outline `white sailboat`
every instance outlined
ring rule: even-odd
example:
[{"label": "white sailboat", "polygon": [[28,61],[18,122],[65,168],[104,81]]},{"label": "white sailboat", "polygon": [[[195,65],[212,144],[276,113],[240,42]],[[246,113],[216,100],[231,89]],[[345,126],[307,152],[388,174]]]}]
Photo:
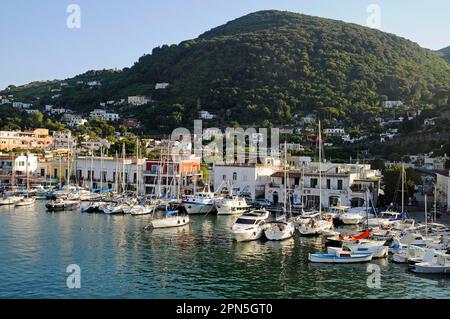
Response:
[{"label": "white sailboat", "polygon": [[280,218],[278,218],[274,221],[268,222],[266,225],[264,232],[265,235],[268,240],[279,241],[284,240],[290,238],[294,235],[295,229],[293,222],[287,220],[287,205],[288,197],[287,193],[288,189],[287,187],[289,179],[288,180],[287,165],[287,152],[286,141],[284,149],[285,153],[284,168],[284,205],[283,209],[285,214]]},{"label": "white sailboat", "polygon": [[26,161],[25,165],[26,175],[27,193],[28,195],[25,197],[19,200],[15,203],[15,207],[18,207],[31,206],[35,204],[35,198],[33,197],[29,197],[29,192],[30,188],[29,180],[28,161],[28,153],[27,153],[25,162]]},{"label": "white sailboat", "polygon": [[300,223],[297,227],[301,235],[306,236],[311,236],[320,235],[324,232],[333,229],[333,221],[331,217],[324,219],[322,215],[322,142],[321,127],[321,123],[319,120],[318,131],[318,139],[319,165],[318,169],[319,177],[318,183],[319,187],[319,210],[317,214],[313,214],[309,216],[305,223]]}]

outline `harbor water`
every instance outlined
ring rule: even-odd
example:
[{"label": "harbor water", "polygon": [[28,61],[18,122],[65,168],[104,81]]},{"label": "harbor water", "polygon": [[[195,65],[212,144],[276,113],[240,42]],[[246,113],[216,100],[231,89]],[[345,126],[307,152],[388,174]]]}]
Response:
[{"label": "harbor water", "polygon": [[[407,271],[407,266],[390,263],[386,260],[377,260],[371,263],[380,266],[380,286],[370,284],[372,272],[368,270],[368,264],[338,265],[315,265],[308,262],[308,252],[324,251],[322,239],[296,236],[284,242],[257,241],[245,243],[236,243],[232,241],[228,232],[237,217],[230,216],[193,216],[189,225],[181,228],[150,230],[143,230],[150,220],[150,216],[110,216],[102,214],[82,214],[77,211],[67,212],[47,213],[44,201],[27,208],[0,207],[0,298],[215,298],[450,298],[450,279],[446,277],[419,276]],[[77,264],[81,271],[80,289],[69,289],[67,285],[67,266]]]}]

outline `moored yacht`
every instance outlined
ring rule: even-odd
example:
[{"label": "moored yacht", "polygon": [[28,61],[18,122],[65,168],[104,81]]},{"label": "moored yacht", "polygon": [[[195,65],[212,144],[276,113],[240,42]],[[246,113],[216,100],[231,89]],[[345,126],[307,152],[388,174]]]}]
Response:
[{"label": "moored yacht", "polygon": [[252,206],[248,205],[246,199],[242,197],[232,196],[227,196],[222,199],[214,201],[217,210],[217,214],[220,215],[227,215],[242,214],[250,209],[251,207]]},{"label": "moored yacht", "polygon": [[266,222],[269,217],[269,212],[265,210],[255,210],[245,213],[236,220],[235,224],[231,227],[230,233],[234,240],[238,242],[255,240],[260,238],[264,235],[265,225]]}]

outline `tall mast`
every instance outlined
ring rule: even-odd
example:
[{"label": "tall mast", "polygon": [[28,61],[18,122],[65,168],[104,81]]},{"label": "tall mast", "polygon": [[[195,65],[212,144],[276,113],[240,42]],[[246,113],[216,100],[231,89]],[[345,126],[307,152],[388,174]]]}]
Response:
[{"label": "tall mast", "polygon": [[402,183],[401,200],[401,212],[403,216],[404,210],[404,202],[405,182],[405,172],[404,165],[402,162],[402,167],[401,172],[402,180],[401,184]]},{"label": "tall mast", "polygon": [[103,146],[100,146],[100,193],[103,193]]},{"label": "tall mast", "polygon": [[67,175],[66,180],[67,180],[66,184],[69,185],[70,183],[70,141],[68,142],[67,157]]},{"label": "tall mast", "polygon": [[[27,193],[29,190],[29,182],[28,167],[28,153],[26,153],[26,168],[25,166],[26,170],[26,179]],[[28,195],[29,197],[29,194]]]},{"label": "tall mast", "polygon": [[126,181],[125,178],[126,174],[125,169],[125,164],[126,154],[125,143],[123,143],[122,148],[122,190],[123,194],[125,192],[126,184],[125,185]]},{"label": "tall mast", "polygon": [[437,188],[437,184],[434,184],[434,222],[438,221],[437,220],[437,191],[436,193]]},{"label": "tall mast", "polygon": [[427,194],[425,194],[424,202],[425,208],[425,227],[426,225],[425,230],[425,236],[427,239],[428,235],[428,222],[427,205]]},{"label": "tall mast", "polygon": [[136,173],[136,179],[135,183],[136,193],[137,198],[139,196],[139,192],[138,188],[139,186],[138,179],[139,167],[138,163],[139,153],[139,147],[138,145],[139,141],[137,137],[136,139]]},{"label": "tall mast", "polygon": [[285,139],[284,148],[284,211],[286,214],[287,210],[287,148],[287,144]]},{"label": "tall mast", "polygon": [[118,160],[118,153],[116,150],[115,157],[115,166],[114,183],[114,192],[117,193],[118,193],[118,165],[119,167]]},{"label": "tall mast", "polygon": [[93,145],[91,143],[91,159],[90,176],[90,190],[94,189],[93,188],[93,174],[94,176],[93,167],[94,153],[93,149]]},{"label": "tall mast", "polygon": [[319,144],[319,212],[320,216],[322,213],[322,205],[321,207],[322,201],[322,171],[321,173],[322,167],[322,145],[321,126],[321,122],[319,119],[319,130],[318,134]]}]

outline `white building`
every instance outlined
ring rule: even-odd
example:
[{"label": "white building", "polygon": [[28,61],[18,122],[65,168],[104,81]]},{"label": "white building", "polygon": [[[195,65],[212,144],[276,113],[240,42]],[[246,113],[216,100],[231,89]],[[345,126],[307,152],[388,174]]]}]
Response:
[{"label": "white building", "polygon": [[266,185],[270,182],[271,177],[273,173],[280,169],[280,161],[269,158],[267,158],[265,164],[244,164],[222,165],[214,165],[213,168],[214,190],[218,189],[225,184],[233,185],[233,193],[238,195],[247,196],[254,200],[256,198],[264,197]]},{"label": "white building", "polygon": [[155,90],[164,89],[166,89],[169,85],[169,83],[157,83],[155,86]]},{"label": "white building", "polygon": [[302,145],[298,143],[281,143],[280,145],[283,152],[284,150],[285,146],[287,151],[303,151],[304,149],[303,145]]},{"label": "white building", "polygon": [[52,108],[50,112],[51,112],[51,114],[55,115],[59,115],[68,113],[72,112],[71,110],[63,108]]},{"label": "white building", "polygon": [[[0,154],[0,168],[3,174],[10,175],[13,168],[16,173],[20,175],[25,175],[28,170],[28,174],[32,174],[36,172],[37,168],[38,159],[36,155],[30,154],[28,156],[24,155],[13,156]],[[28,159],[28,164],[27,162]]]},{"label": "white building", "polygon": [[[84,186],[97,189],[100,188],[104,189],[107,188],[120,191],[122,191],[122,184],[124,184],[126,191],[135,191],[136,182],[139,178],[140,191],[139,189],[140,194],[144,194],[143,176],[141,173],[145,165],[145,160],[140,158],[137,163],[135,158],[126,158],[124,162],[121,158],[103,157],[104,158],[87,156],[85,157],[77,157],[74,162],[74,170],[77,181]],[[139,175],[136,174],[137,165],[139,165]]]},{"label": "white building", "polygon": [[93,87],[101,86],[101,82],[99,81],[91,81],[87,83],[88,86]]},{"label": "white building", "polygon": [[10,102],[10,100],[6,98],[2,98],[1,100],[0,98],[0,105],[9,104]]},{"label": "white building", "polygon": [[143,96],[129,96],[128,99],[128,104],[135,106],[139,106],[147,104],[151,102],[153,102],[152,101],[151,97]]},{"label": "white building", "polygon": [[202,110],[202,111],[199,112],[199,116],[201,119],[210,120],[215,118],[216,116],[212,114],[207,111]]},{"label": "white building", "polygon": [[447,212],[449,212],[450,210],[450,198],[449,194],[450,186],[450,171],[445,171],[447,172],[437,173],[436,176],[436,198],[441,207],[442,208],[446,207]]},{"label": "white building", "polygon": [[[315,162],[302,169],[295,169],[289,170],[287,183],[288,195],[291,203],[298,205],[303,203],[306,208],[319,207],[320,187],[322,190],[322,198],[321,205],[325,208],[339,204],[347,206],[357,207],[364,206],[366,201],[366,191],[369,190],[368,199],[376,205],[378,198],[378,193],[380,188],[381,172],[377,170],[371,170],[370,165],[358,164],[344,164],[322,163],[321,173],[322,177],[321,188],[319,185],[319,163]],[[272,175],[270,183],[266,186],[265,197],[275,204],[284,202],[284,170],[279,170]]]},{"label": "white building", "polygon": [[382,106],[386,108],[392,108],[397,107],[403,105],[403,102],[398,100],[390,100],[382,102]]},{"label": "white building", "polygon": [[107,121],[117,121],[121,118],[120,117],[117,113],[110,113],[100,109],[96,109],[91,112],[90,113],[90,117],[93,119],[101,119]]},{"label": "white building", "polygon": [[434,170],[444,170],[445,168],[445,164],[449,158],[446,153],[444,156],[438,157],[430,157],[426,156],[424,159],[424,167],[425,169]]},{"label": "white building", "polygon": [[110,143],[107,139],[93,140],[88,139],[88,140],[83,141],[80,146],[84,149],[88,151],[92,150],[96,151],[100,150],[101,147],[108,149],[111,147],[111,141]]},{"label": "white building", "polygon": [[329,136],[336,136],[341,137],[345,135],[345,129],[341,128],[328,128],[323,130],[324,133]]},{"label": "white building", "polygon": [[52,147],[56,149],[67,149],[74,146],[75,140],[72,136],[70,131],[54,131],[52,135]]},{"label": "white building", "polygon": [[64,120],[67,125],[71,127],[78,127],[83,125],[87,123],[87,120],[80,116],[81,115],[68,114],[64,116]]},{"label": "white building", "polygon": [[13,102],[12,104],[13,108],[24,109],[28,109],[33,106],[32,105],[31,103],[16,102]]},{"label": "white building", "polygon": [[44,109],[46,113],[50,113],[52,111],[53,107],[53,105],[45,105],[45,108]]}]

